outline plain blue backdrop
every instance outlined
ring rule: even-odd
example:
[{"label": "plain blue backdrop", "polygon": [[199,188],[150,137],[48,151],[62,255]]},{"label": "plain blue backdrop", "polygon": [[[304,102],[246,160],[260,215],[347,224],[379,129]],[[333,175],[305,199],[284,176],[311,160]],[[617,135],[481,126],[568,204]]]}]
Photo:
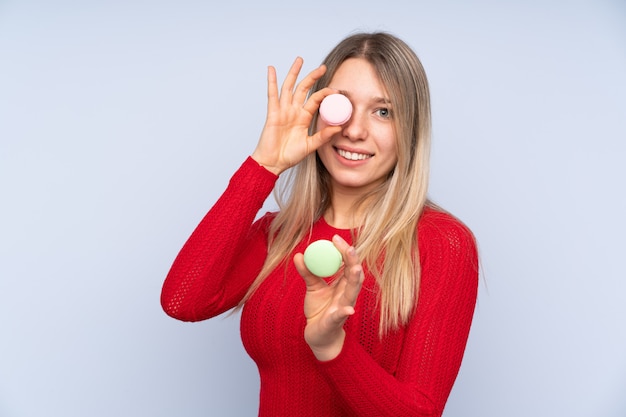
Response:
[{"label": "plain blue backdrop", "polygon": [[166,317],[159,307],[160,286],[174,258],[190,232],[221,193],[232,173],[254,148],[265,118],[266,66],[276,65],[281,80],[296,55],[304,56],[306,72],[315,67],[337,41],[356,30],[387,30],[406,40],[420,55],[431,81],[434,131],[431,197],[466,222],[479,239],[483,269],[478,306],[463,366],[446,410],[445,417],[623,417],[626,413],[626,288],[624,266],[626,146],[626,4],[619,0],[556,1],[320,1],[316,3],[172,1],[2,1],[0,6],[0,417],[218,416],[255,416],[259,385],[257,370],[240,345],[237,316],[188,325]]}]

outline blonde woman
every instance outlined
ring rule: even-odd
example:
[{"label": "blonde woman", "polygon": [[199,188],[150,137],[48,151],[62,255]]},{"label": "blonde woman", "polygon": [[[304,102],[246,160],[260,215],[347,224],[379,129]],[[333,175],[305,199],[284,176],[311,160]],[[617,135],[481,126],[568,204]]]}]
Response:
[{"label": "blonde woman", "polygon": [[[476,246],[472,233],[458,220],[427,201],[430,137],[430,105],[427,79],[418,57],[403,41],[387,33],[359,33],[344,39],[333,49],[321,65],[298,82],[303,60],[297,57],[279,91],[275,70],[268,68],[268,105],[266,122],[256,149],[234,174],[226,190],[191,235],[174,262],[164,284],[161,301],[167,314],[183,321],[200,321],[241,306],[241,333],[244,346],[259,368],[261,384],[259,416],[441,416],[458,372],[468,337],[477,295],[478,266]],[[320,239],[330,239],[343,256],[343,266],[333,277],[317,278],[307,269],[302,254],[310,243]],[[354,109],[349,120],[339,127],[326,124],[317,114],[323,98],[338,92],[348,97]],[[254,219],[281,176],[283,188],[276,193],[280,211]]]}]

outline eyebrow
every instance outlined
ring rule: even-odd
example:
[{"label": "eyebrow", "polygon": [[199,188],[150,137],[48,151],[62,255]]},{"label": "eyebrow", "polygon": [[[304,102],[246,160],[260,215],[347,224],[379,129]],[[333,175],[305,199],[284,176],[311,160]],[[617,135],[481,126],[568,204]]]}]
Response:
[{"label": "eyebrow", "polygon": [[391,100],[387,98],[381,97],[375,97],[374,100],[375,102],[385,104],[391,104]]},{"label": "eyebrow", "polygon": [[[387,98],[383,97],[374,96],[371,100],[375,103],[386,104],[391,104],[391,100]],[[350,94],[347,91],[343,90],[336,90],[340,93],[350,98]]]}]

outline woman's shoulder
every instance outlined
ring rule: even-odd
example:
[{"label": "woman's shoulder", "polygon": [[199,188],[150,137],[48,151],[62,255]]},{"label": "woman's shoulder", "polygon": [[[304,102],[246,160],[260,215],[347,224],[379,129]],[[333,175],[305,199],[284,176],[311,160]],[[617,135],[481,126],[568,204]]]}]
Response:
[{"label": "woman's shoulder", "polygon": [[419,254],[425,277],[449,277],[449,273],[453,273],[460,277],[473,277],[471,281],[465,280],[456,280],[460,282],[473,282],[478,276],[478,246],[473,233],[462,221],[450,213],[440,209],[429,207],[423,213],[418,224],[418,240]]},{"label": "woman's shoulder", "polygon": [[444,240],[449,243],[453,243],[472,246],[476,245],[474,235],[468,226],[455,216],[448,212],[436,206],[426,206],[418,222],[418,238],[421,243],[433,242],[433,240]]}]

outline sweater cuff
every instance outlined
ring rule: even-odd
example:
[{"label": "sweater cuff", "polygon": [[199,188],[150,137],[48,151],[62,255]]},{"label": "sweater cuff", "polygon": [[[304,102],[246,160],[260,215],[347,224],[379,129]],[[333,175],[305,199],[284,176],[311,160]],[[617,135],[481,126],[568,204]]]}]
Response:
[{"label": "sweater cuff", "polygon": [[269,179],[273,179],[274,183],[278,179],[278,175],[274,174],[256,161],[250,156],[248,156],[242,165],[242,168],[246,168],[255,170],[259,171],[259,176],[261,171],[265,174],[262,174]]},{"label": "sweater cuff", "polygon": [[253,158],[249,156],[246,159],[232,177],[230,182],[233,184],[239,185],[247,189],[258,191],[265,190],[269,194],[274,187],[279,177],[256,162]]}]

